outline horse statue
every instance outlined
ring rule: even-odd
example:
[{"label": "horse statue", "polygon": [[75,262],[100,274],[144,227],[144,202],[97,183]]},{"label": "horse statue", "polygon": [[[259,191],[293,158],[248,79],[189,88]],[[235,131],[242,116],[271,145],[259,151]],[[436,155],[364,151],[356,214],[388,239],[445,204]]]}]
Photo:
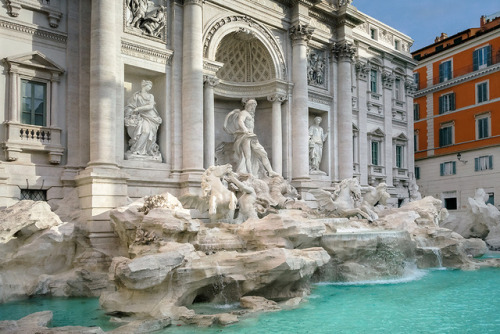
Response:
[{"label": "horse statue", "polygon": [[320,189],[312,189],[309,191],[316,199],[318,203],[318,209],[327,215],[331,215],[348,218],[356,216],[359,216],[368,220],[371,222],[372,218],[365,212],[355,206],[356,201],[361,200],[361,187],[358,180],[354,178],[342,180],[339,185],[334,191],[333,194],[327,191]]},{"label": "horse statue", "polygon": [[202,195],[187,194],[180,197],[179,199],[185,208],[196,209],[201,212],[205,212],[208,210],[210,221],[211,223],[220,222],[232,222],[237,203],[237,199],[234,193],[227,188],[227,178],[233,174],[232,167],[229,163],[225,165],[211,166],[202,175],[201,183]]}]

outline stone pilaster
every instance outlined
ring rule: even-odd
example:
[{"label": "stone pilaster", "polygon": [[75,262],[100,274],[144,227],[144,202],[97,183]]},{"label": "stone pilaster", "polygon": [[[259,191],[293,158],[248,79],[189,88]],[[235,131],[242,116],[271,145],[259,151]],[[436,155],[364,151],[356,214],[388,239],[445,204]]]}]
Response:
[{"label": "stone pilaster", "polygon": [[307,45],[313,33],[313,29],[306,24],[297,24],[289,29],[290,34],[292,41],[292,58],[293,62],[292,75],[292,80],[294,85],[292,99],[292,161],[292,180],[298,181],[309,179],[308,138],[308,96],[307,73]]},{"label": "stone pilaster", "polygon": [[393,186],[393,158],[394,152],[393,142],[391,136],[393,133],[392,127],[393,120],[392,107],[393,89],[395,78],[394,73],[385,71],[382,74],[384,110],[384,130],[386,134],[384,145],[384,156],[383,163],[385,167],[386,179],[386,184],[389,186]]},{"label": "stone pilaster", "polygon": [[410,177],[410,179],[414,177],[414,159],[409,157],[414,157],[414,123],[414,116],[413,111],[414,97],[417,90],[417,85],[411,80],[409,79],[405,81],[406,103],[407,118],[406,116],[407,123],[408,143],[406,155],[407,166]]},{"label": "stone pilaster", "polygon": [[277,173],[281,175],[283,171],[282,160],[283,153],[282,134],[282,121],[281,114],[282,112],[281,107],[282,103],[286,100],[286,96],[283,94],[275,94],[267,97],[270,102],[272,102],[272,162],[273,170]]},{"label": "stone pilaster", "polygon": [[204,156],[204,167],[207,168],[215,164],[215,119],[214,96],[214,87],[219,83],[218,79],[212,76],[205,75],[204,78],[204,128],[203,130],[205,147]]},{"label": "stone pilaster", "polygon": [[18,79],[19,73],[18,75],[17,71],[11,69],[10,74],[10,94],[9,101],[10,99],[9,117],[9,121],[12,122],[19,122],[18,111],[18,97],[19,95],[17,91],[18,87]]},{"label": "stone pilaster", "polygon": [[202,34],[203,30],[202,26],[203,22],[203,0],[184,0],[183,27],[183,49],[182,78],[182,130],[183,146],[182,150],[183,154],[183,172],[189,178],[189,173],[201,174],[203,171],[204,157],[203,115],[203,51]]},{"label": "stone pilaster", "polygon": [[331,51],[338,60],[338,122],[337,126],[338,134],[338,147],[339,179],[353,178],[353,146],[352,117],[352,62],[355,52],[355,48],[349,42],[340,42],[334,44]]},{"label": "stone pilaster", "polygon": [[368,185],[368,166],[371,162],[369,162],[369,154],[367,136],[367,126],[368,122],[367,117],[368,89],[368,79],[370,71],[370,67],[366,63],[356,62],[356,71],[358,82],[358,95],[359,117],[359,121],[358,125],[359,131],[359,162],[360,184],[364,186]]}]

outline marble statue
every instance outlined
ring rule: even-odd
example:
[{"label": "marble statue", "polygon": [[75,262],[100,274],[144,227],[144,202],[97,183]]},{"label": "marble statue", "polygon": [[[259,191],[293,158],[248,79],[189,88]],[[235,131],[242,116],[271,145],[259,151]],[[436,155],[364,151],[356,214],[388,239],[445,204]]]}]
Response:
[{"label": "marble statue", "polygon": [[309,129],[309,161],[310,171],[315,172],[320,172],[319,167],[322,159],[323,149],[323,144],[327,137],[329,133],[324,133],[324,131],[320,124],[322,121],[322,117],[318,116],[314,118],[314,123]]},{"label": "marble statue", "polygon": [[237,223],[241,223],[246,221],[248,219],[257,219],[258,217],[256,206],[257,200],[257,196],[256,192],[252,186],[248,181],[252,176],[248,174],[242,175],[241,174],[240,179],[237,174],[233,173],[228,177],[228,181],[232,182],[236,187],[238,201],[239,213],[238,211]]},{"label": "marble statue", "polygon": [[338,217],[352,217],[359,216],[373,222],[372,217],[364,211],[359,208],[355,207],[356,202],[361,198],[361,189],[359,182],[356,178],[343,179],[333,194],[327,191],[320,189],[311,189],[309,192],[317,199],[319,210],[327,215],[334,215]]},{"label": "marble statue", "polygon": [[380,183],[376,187],[370,186],[363,189],[366,191],[361,203],[360,208],[370,216],[372,221],[378,220],[378,215],[375,211],[375,208],[380,205],[386,205],[388,200],[391,196],[387,191],[387,185],[384,183]]},{"label": "marble statue", "polygon": [[255,99],[250,99],[245,102],[244,110],[236,109],[230,112],[226,117],[224,123],[224,130],[228,133],[234,135],[234,151],[238,158],[238,164],[236,170],[239,173],[247,173],[258,177],[263,176],[267,173],[271,176],[276,175],[271,166],[267,153],[264,148],[259,142],[257,136],[254,132],[255,114],[257,103]]},{"label": "marble statue", "polygon": [[161,37],[162,30],[166,25],[166,18],[164,6],[155,4],[154,2],[146,0],[129,0],[127,6],[131,14],[131,17],[127,24],[130,27],[139,29],[145,34],[154,37]]},{"label": "marble statue", "polygon": [[179,198],[183,206],[186,208],[196,209],[201,212],[209,211],[208,212],[211,223],[222,222],[232,223],[238,200],[235,195],[227,186],[227,180],[233,175],[232,166],[229,164],[217,166],[211,166],[203,173],[201,183],[202,195],[186,194]]},{"label": "marble statue", "polygon": [[129,99],[125,108],[125,124],[127,132],[130,137],[129,144],[129,149],[126,153],[126,158],[130,160],[153,160],[161,162],[162,158],[158,145],[156,142],[158,127],[163,122],[155,107],[155,102],[153,94],[149,93],[152,87],[152,82],[144,79],[141,84],[141,90],[134,93],[133,96]]},{"label": "marble statue", "polygon": [[409,202],[414,201],[422,199],[422,196],[420,192],[419,191],[419,187],[417,184],[415,179],[413,177],[410,181],[409,188]]}]

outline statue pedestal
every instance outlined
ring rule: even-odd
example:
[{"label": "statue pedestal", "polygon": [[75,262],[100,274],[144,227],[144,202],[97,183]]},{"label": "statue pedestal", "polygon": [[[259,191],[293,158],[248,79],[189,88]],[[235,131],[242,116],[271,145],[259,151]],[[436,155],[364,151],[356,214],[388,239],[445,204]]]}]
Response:
[{"label": "statue pedestal", "polygon": [[153,156],[149,155],[143,155],[131,153],[132,152],[128,151],[125,154],[125,159],[128,160],[150,161],[158,162],[162,163],[162,158],[161,153],[159,153]]}]

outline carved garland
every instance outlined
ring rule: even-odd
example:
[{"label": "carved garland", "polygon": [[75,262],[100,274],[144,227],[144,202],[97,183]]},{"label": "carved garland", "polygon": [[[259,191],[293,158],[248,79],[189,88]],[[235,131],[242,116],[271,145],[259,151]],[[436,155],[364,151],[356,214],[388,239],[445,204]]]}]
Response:
[{"label": "carved garland", "polygon": [[208,52],[210,47],[210,44],[212,39],[216,33],[222,26],[233,23],[242,23],[246,25],[251,28],[255,29],[262,33],[265,37],[270,43],[275,52],[279,59],[280,67],[282,72],[282,76],[286,78],[286,65],[283,54],[279,45],[274,37],[270,31],[265,27],[256,21],[251,18],[247,16],[232,15],[232,16],[223,17],[212,24],[206,35],[203,47],[203,54],[205,58],[209,58]]}]

